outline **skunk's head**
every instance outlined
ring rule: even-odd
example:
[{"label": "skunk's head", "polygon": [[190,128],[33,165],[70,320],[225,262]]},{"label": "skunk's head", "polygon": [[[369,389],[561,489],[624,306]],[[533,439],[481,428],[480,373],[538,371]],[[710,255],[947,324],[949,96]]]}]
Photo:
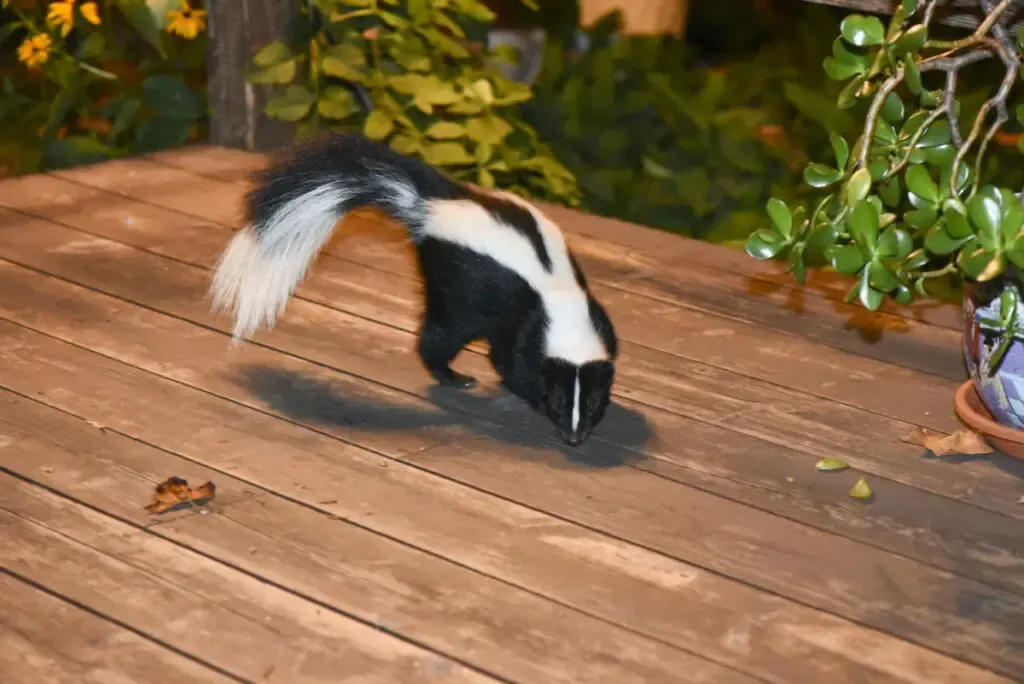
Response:
[{"label": "skunk's head", "polygon": [[583,443],[603,418],[610,399],[610,393],[614,378],[614,363],[606,360],[589,362],[579,366],[560,359],[548,358],[542,363],[543,410],[558,430],[564,441],[571,446],[577,446]]}]

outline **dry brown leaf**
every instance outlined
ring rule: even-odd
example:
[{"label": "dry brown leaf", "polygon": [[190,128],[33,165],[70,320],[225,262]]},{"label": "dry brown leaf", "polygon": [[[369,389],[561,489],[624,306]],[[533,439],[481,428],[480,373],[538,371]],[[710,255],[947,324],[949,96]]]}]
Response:
[{"label": "dry brown leaf", "polygon": [[189,503],[196,504],[211,499],[215,496],[216,486],[211,482],[207,482],[195,488],[190,488],[186,479],[174,476],[156,486],[153,502],[145,507],[148,512],[158,514],[165,512],[183,503]]},{"label": "dry brown leaf", "polygon": [[946,435],[919,427],[915,427],[902,441],[924,447],[939,457],[958,454],[965,455],[983,454],[992,453],[993,449],[989,446],[979,434],[967,429],[961,429]]}]

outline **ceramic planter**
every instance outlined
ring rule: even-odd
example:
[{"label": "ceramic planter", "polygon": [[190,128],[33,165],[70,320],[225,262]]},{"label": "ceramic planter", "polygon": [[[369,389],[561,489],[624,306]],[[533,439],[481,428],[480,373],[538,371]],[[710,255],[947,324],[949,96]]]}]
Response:
[{"label": "ceramic planter", "polygon": [[[994,354],[1003,338],[1001,333],[983,329],[978,317],[998,320],[1000,316],[1000,295],[1008,282],[1019,284],[1019,274],[1012,268],[1006,275],[988,283],[967,286],[963,301],[963,325],[962,340],[965,359],[970,378],[959,390],[956,397],[956,410],[961,419],[1001,450],[1012,455],[1024,456],[1024,342],[1013,340],[993,373]],[[1024,310],[1020,310],[1020,320],[1024,322]]]}]

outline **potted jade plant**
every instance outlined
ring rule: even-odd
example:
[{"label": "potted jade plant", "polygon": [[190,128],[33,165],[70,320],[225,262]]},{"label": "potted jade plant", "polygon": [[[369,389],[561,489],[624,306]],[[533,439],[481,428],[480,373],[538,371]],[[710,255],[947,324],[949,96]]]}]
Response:
[{"label": "potted jade plant", "polygon": [[[877,16],[847,15],[823,67],[830,78],[847,83],[837,99],[841,108],[866,107],[860,138],[849,141],[834,132],[830,135],[835,164],[811,163],[805,170],[804,181],[821,192],[809,206],[792,206],[776,198],[766,205],[771,226],[750,235],[746,252],[757,259],[785,259],[797,282],[804,282],[806,266],[817,261],[855,279],[846,299],[876,311],[887,298],[906,305],[918,297],[937,297],[936,287],[963,286],[963,349],[970,377],[957,394],[956,409],[962,419],[1006,452],[1017,453],[1024,445],[1024,312],[1020,271],[1024,266],[1024,206],[1007,173],[991,168],[993,149],[1009,135],[1004,129],[1010,121],[1011,96],[1020,81],[1024,37],[1009,32],[1005,21],[1017,4],[1012,0],[978,0],[980,24],[959,37],[938,39],[935,16],[939,0],[903,0],[886,25]],[[984,73],[992,68],[984,98],[970,104],[963,95],[964,73]],[[1024,106],[1013,113],[1024,118]]]}]

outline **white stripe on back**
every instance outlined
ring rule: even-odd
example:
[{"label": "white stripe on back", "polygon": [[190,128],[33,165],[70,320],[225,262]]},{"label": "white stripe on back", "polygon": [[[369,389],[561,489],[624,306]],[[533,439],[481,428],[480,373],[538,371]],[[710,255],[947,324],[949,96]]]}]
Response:
[{"label": "white stripe on back", "polygon": [[551,262],[550,273],[541,263],[531,241],[518,231],[497,221],[484,207],[470,200],[438,200],[430,202],[424,233],[434,238],[453,243],[494,259],[500,264],[520,275],[540,296],[550,320],[546,342],[546,356],[561,359],[577,365],[590,361],[607,358],[607,351],[591,320],[587,296],[576,280],[563,235],[557,226],[541,212],[511,193],[495,192],[495,194],[526,208],[535,218]]}]

